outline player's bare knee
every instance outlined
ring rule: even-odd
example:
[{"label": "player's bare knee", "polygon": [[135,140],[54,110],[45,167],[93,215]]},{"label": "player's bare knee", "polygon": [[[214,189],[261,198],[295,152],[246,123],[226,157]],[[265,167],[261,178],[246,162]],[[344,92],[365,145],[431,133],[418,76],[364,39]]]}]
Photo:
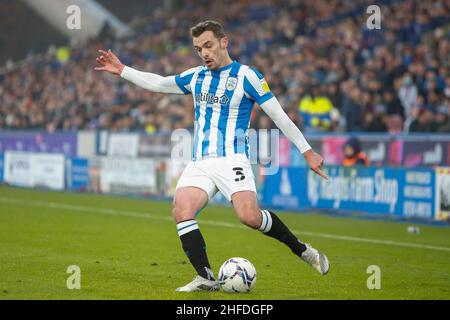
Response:
[{"label": "player's bare knee", "polygon": [[241,222],[242,223],[247,226],[254,229],[258,229],[260,227],[261,223],[261,217],[259,212],[254,211],[250,211],[245,214],[239,215],[239,219]]},{"label": "player's bare knee", "polygon": [[173,209],[172,210],[172,216],[176,223],[187,220],[194,219],[195,215],[195,212],[188,206],[180,206],[174,205]]},{"label": "player's bare knee", "polygon": [[172,215],[176,223],[183,221],[191,219],[193,219],[195,215],[195,213],[191,206],[189,201],[183,201],[182,197],[175,197],[173,203]]}]

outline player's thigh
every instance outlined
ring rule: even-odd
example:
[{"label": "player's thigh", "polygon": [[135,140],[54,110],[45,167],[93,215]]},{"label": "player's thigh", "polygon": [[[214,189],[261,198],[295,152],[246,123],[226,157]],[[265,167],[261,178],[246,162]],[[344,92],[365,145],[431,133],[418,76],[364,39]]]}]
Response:
[{"label": "player's thigh", "polygon": [[203,190],[207,193],[208,199],[211,199],[218,191],[214,182],[209,173],[205,168],[208,168],[208,164],[203,161],[196,161],[198,162],[191,161],[187,165],[177,183],[176,189],[184,187],[196,187]]},{"label": "player's thigh", "polygon": [[177,188],[174,196],[173,203],[173,218],[177,223],[183,221],[188,220],[194,218],[196,213],[202,209],[208,202],[208,193],[204,190],[198,187],[187,186]]},{"label": "player's thigh", "polygon": [[238,217],[241,222],[248,226],[256,229],[261,226],[262,218],[258,202],[257,193],[253,191],[247,190],[234,192],[231,197],[231,201]]},{"label": "player's thigh", "polygon": [[176,190],[173,202],[173,213],[174,219],[178,222],[194,218],[196,213],[204,207],[217,191],[217,189],[212,179],[200,167],[202,164],[190,162],[184,170],[177,184]]},{"label": "player's thigh", "polygon": [[249,160],[243,155],[234,155],[226,158],[217,160],[217,165],[215,169],[214,181],[219,190],[223,193],[226,198],[231,201],[241,222],[251,227],[256,228],[260,226],[261,215],[259,210],[254,175]]}]

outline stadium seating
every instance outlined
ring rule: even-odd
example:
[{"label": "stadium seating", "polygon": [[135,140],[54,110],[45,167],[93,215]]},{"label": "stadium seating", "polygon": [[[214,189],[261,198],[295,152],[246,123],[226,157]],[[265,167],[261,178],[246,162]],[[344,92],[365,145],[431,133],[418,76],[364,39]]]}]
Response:
[{"label": "stadium seating", "polygon": [[[327,1],[323,0],[252,2],[226,0],[219,2],[184,1],[175,11],[149,8],[147,15],[136,16],[130,23],[136,32],[130,37],[112,40],[99,37],[77,47],[70,47],[68,61],[59,60],[55,50],[27,59],[0,75],[0,129],[44,129],[50,132],[57,130],[104,129],[115,131],[141,130],[150,132],[192,127],[193,111],[189,97],[167,96],[147,92],[109,75],[93,72],[98,48],[110,48],[118,53],[123,62],[141,69],[163,74],[175,74],[201,62],[192,50],[188,30],[191,25],[204,18],[203,13],[206,7],[211,17],[221,17],[231,39],[231,57],[245,64],[252,64],[266,76],[271,88],[290,115],[303,123],[299,106],[300,101],[310,94],[309,88],[319,85],[326,99],[333,104],[333,125],[322,126],[322,131],[415,132],[450,132],[450,74],[448,62],[449,42],[449,3],[443,0],[403,1],[381,1],[382,15],[382,30],[368,30],[365,22],[368,16],[364,11],[371,1]],[[252,116],[253,126],[257,128],[262,112],[257,107]],[[423,113],[430,125],[421,125]]]}]

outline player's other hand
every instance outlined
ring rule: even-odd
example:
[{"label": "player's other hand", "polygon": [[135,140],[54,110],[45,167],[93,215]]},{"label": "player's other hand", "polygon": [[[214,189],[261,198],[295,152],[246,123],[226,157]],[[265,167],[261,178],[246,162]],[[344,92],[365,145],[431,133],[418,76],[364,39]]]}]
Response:
[{"label": "player's other hand", "polygon": [[311,170],[312,170],[317,174],[323,178],[327,180],[328,180],[328,176],[327,175],[322,169],[324,161],[323,157],[318,154],[311,149],[303,153],[303,155],[307,163]]},{"label": "player's other hand", "polygon": [[120,75],[125,66],[118,58],[111,50],[106,51],[102,50],[98,51],[100,55],[96,58],[96,61],[100,66],[94,68],[94,70],[99,71],[106,71],[116,75]]}]

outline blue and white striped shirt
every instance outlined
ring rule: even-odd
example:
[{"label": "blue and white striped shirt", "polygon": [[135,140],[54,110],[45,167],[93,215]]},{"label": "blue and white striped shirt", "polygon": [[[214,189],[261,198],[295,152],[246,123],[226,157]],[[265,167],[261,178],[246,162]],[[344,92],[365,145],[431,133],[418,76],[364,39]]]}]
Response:
[{"label": "blue and white striped shirt", "polygon": [[234,62],[216,70],[210,70],[204,66],[194,67],[174,77],[176,83],[184,94],[192,94],[194,101],[195,115],[193,161],[208,157],[221,157],[240,153],[249,155],[248,131],[251,113],[255,102],[260,105],[273,96],[263,76],[254,68]]}]

